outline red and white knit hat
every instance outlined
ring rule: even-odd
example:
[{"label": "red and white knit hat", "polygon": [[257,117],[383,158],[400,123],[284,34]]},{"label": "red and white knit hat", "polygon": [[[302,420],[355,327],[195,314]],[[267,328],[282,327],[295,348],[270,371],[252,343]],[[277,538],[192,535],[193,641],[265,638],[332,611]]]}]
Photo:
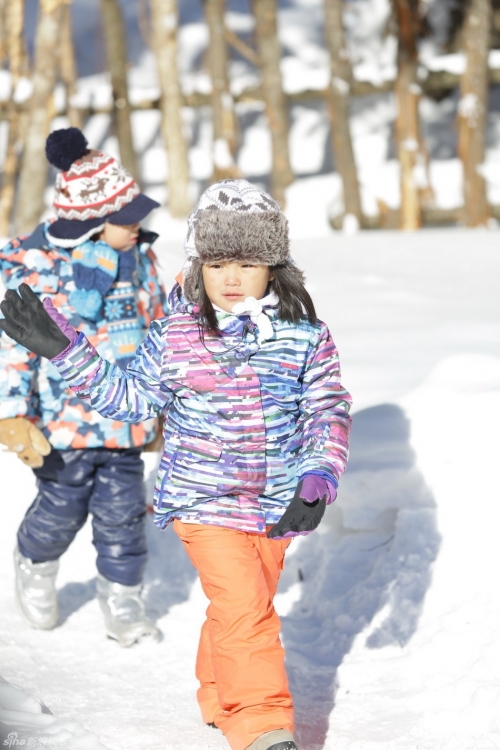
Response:
[{"label": "red and white knit hat", "polygon": [[58,218],[48,229],[49,238],[60,246],[71,247],[85,240],[103,228],[105,222],[121,225],[130,225],[142,220],[149,212],[160,205],[141,193],[140,189],[131,174],[113,157],[100,151],[88,149],[88,144],[82,132],[75,127],[55,131],[49,135],[46,145],[46,154],[50,163],[62,170],[57,176],[55,184],[54,208]]}]

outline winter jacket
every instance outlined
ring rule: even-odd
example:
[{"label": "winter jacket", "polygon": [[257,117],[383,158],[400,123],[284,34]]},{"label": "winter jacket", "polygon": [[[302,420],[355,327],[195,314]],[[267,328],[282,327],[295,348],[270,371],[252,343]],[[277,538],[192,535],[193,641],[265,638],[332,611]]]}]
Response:
[{"label": "winter jacket", "polygon": [[162,528],[175,518],[188,522],[209,523],[262,534],[282,516],[293,495],[299,477],[310,471],[323,472],[336,484],[347,463],[350,397],[340,383],[339,355],[324,322],[291,324],[278,319],[276,306],[264,308],[273,325],[272,337],[258,345],[258,328],[246,317],[217,312],[222,332],[220,337],[203,333],[196,321],[196,308],[181,298],[167,317],[152,323],[147,337],[126,372],[103,360],[85,336],[80,335],[71,349],[52,362],[74,391],[104,416],[135,422],[164,413],[164,447],[155,490],[155,522]]},{"label": "winter jacket", "polygon": [[[141,424],[104,418],[72,393],[51,363],[36,356],[0,332],[0,419],[24,415],[38,424],[52,445],[57,449],[112,448],[140,447],[153,439],[157,421],[152,419]],[[70,292],[76,288],[73,274],[72,253],[79,248],[65,249],[53,245],[46,237],[46,225],[41,224],[31,235],[14,239],[0,250],[0,271],[8,289],[15,289],[24,282],[43,298],[49,295],[57,309],[64,314],[75,328],[84,333],[104,358],[112,361],[114,357],[108,334],[109,320],[105,318],[104,305],[96,321],[81,317],[67,300]],[[152,233],[141,232],[138,243],[138,265],[133,283],[137,293],[137,310],[143,339],[152,320],[165,315],[167,307],[164,291],[157,276],[156,259],[150,245],[158,236]]]}]

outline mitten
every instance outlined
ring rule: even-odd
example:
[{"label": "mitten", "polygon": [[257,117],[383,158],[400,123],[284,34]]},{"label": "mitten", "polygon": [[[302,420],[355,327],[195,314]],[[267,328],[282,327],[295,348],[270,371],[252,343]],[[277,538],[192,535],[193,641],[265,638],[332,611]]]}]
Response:
[{"label": "mitten", "polygon": [[39,468],[43,465],[44,459],[51,451],[51,445],[43,434],[37,427],[24,417],[16,417],[0,420],[0,443],[6,446],[10,452],[15,452],[24,463],[32,468]]},{"label": "mitten", "polygon": [[309,533],[317,528],[324,514],[327,501],[334,501],[336,494],[335,485],[324,477],[313,474],[306,474],[299,482],[293,498],[290,504],[279,522],[270,529],[267,536],[276,539],[286,538]]},{"label": "mitten", "polygon": [[77,336],[76,331],[71,327],[66,318],[56,311],[48,298],[43,304],[27,284],[21,284],[19,288],[19,294],[13,290],[8,290],[0,307],[5,319],[0,320],[0,326],[10,338],[40,356],[52,359],[67,349]]}]

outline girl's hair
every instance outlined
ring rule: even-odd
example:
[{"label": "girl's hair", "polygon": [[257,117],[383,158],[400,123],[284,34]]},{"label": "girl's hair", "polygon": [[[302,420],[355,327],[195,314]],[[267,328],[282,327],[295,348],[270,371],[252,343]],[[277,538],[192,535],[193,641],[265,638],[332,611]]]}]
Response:
[{"label": "girl's hair", "polygon": [[[287,264],[270,267],[274,279],[270,282],[267,293],[273,291],[278,298],[278,316],[281,320],[292,323],[298,323],[306,318],[312,324],[317,324],[317,317],[314,304],[302,281],[299,277],[296,270],[290,270],[290,266]],[[202,268],[200,263],[198,282],[199,299],[198,304],[199,308],[198,319],[201,326],[208,332],[219,333],[218,321],[213,305],[206,292],[203,281]]]}]

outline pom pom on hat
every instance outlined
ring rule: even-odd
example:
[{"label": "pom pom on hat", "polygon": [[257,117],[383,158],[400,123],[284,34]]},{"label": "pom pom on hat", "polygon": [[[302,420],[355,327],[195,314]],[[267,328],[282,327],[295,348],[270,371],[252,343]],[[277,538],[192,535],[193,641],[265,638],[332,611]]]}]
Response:
[{"label": "pom pom on hat", "polygon": [[88,143],[83,133],[77,127],[72,127],[65,129],[60,129],[53,132],[48,136],[46,143],[46,156],[49,162],[54,166],[64,171],[69,170],[72,164],[83,156],[88,153]]}]

